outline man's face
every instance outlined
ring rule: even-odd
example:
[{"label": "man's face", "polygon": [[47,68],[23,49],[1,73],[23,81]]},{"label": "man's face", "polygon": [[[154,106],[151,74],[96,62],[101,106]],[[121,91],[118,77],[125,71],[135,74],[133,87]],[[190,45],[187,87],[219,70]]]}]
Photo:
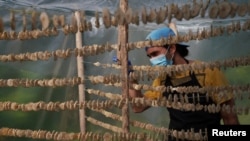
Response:
[{"label": "man's face", "polygon": [[151,58],[155,57],[162,54],[166,54],[167,50],[165,47],[150,47],[146,50],[148,51],[146,52],[148,57]]}]

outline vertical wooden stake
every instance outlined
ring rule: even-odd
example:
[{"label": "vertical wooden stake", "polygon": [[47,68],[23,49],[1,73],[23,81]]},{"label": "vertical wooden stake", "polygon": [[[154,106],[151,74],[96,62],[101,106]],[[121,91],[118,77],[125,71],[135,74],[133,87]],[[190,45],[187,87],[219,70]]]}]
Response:
[{"label": "vertical wooden stake", "polygon": [[[78,30],[76,34],[76,48],[82,48],[82,35],[80,31],[79,32],[79,28],[81,24],[80,12],[78,11],[75,12],[76,21],[77,19]],[[78,77],[82,78],[84,81],[84,72],[83,61],[83,57],[81,56],[77,56],[77,65]],[[85,133],[86,131],[86,126],[85,113],[85,109],[80,109],[79,111],[80,127],[81,132]],[[85,90],[85,85],[83,84],[79,84],[78,86],[79,102],[84,102],[85,100],[85,93],[84,88]]]},{"label": "vertical wooden stake", "polygon": [[[126,44],[128,43],[128,24],[124,24],[120,25],[119,23],[118,28],[118,44],[120,44],[120,49],[117,50],[117,57],[121,62],[122,67],[121,71],[122,81],[122,95],[124,99],[128,100],[129,97],[128,92],[129,94],[129,89],[128,70],[128,52]],[[122,108],[122,114],[123,120],[122,127],[124,130],[124,132],[128,133],[129,131],[129,105],[127,102]],[[127,11],[128,7],[128,0],[120,0],[120,8],[124,13]]]}]

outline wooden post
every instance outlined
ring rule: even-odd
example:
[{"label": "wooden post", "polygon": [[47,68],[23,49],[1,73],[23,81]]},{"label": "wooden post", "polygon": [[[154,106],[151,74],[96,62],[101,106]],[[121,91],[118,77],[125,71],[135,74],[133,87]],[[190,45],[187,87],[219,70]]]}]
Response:
[{"label": "wooden post", "polygon": [[[76,34],[76,48],[82,48],[82,35],[80,31],[79,32],[79,28],[81,23],[80,13],[81,12],[77,11],[75,13],[76,21],[77,19],[78,30]],[[82,78],[84,81],[84,74],[83,57],[81,56],[77,56],[77,65],[78,77]],[[80,128],[81,132],[85,133],[86,131],[86,126],[85,113],[85,109],[80,109],[79,112]],[[85,85],[83,84],[79,84],[78,87],[79,102],[81,102],[85,101]]]},{"label": "wooden post", "polygon": [[[126,24],[118,25],[118,26],[118,44],[120,44],[120,48],[117,51],[117,57],[120,61],[122,66],[121,73],[122,79],[122,94],[123,98],[128,99],[129,95],[128,96],[129,91],[129,87],[128,70],[128,53],[126,45],[128,42],[128,25]],[[129,131],[129,104],[125,104],[122,108],[122,116],[123,120],[122,127],[124,130],[124,132],[128,133]],[[128,0],[120,0],[120,6],[121,10],[125,13],[127,11],[128,7]]]}]

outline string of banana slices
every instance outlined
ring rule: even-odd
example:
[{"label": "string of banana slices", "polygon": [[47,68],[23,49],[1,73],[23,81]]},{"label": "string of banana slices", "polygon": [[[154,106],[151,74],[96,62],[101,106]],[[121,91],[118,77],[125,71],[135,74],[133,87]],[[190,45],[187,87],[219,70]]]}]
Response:
[{"label": "string of banana slices", "polygon": [[[144,84],[133,84],[129,86],[137,90],[150,90],[162,92],[171,92],[176,91],[180,93],[192,93],[196,92],[201,93],[207,92],[210,93],[225,92],[230,92],[235,93],[243,91],[249,92],[250,88],[250,86],[249,84],[236,86],[237,85],[218,86],[211,87],[209,86],[201,88],[197,87],[190,86],[184,87],[186,86],[179,87],[163,86],[159,86],[155,87],[150,85]],[[112,74],[108,76],[100,76],[102,75],[94,76],[90,76],[88,77],[91,83],[94,84],[103,84],[110,85],[118,87],[121,87],[121,80],[119,75],[112,75]]]},{"label": "string of banana slices", "polygon": [[[131,126],[137,127],[148,130],[152,131],[158,134],[171,135],[173,135],[178,138],[181,139],[185,138],[186,139],[190,139],[190,133],[191,132],[185,132],[184,130],[180,131],[172,131],[167,128],[163,127],[157,127],[149,123],[144,123],[139,121],[131,120],[129,122]],[[123,120],[122,116],[107,111],[103,109],[90,109],[92,110],[100,113],[106,116],[107,117],[111,118],[115,120],[123,121]],[[191,133],[192,134],[196,134],[193,136],[200,137],[202,137],[202,134],[199,135],[199,133],[193,133],[195,132]],[[205,133],[204,132],[204,131],[200,131],[200,133]],[[100,126],[102,126],[99,124],[95,124]],[[198,139],[200,138],[195,138]]]},{"label": "string of banana slices", "polygon": [[18,86],[25,87],[54,87],[69,86],[73,86],[81,84],[85,83],[84,82],[84,80],[82,78],[78,77],[74,77],[72,78],[61,78],[43,79],[0,79],[0,87],[20,87]]},{"label": "string of banana slices", "polygon": [[[177,4],[172,3],[159,8],[160,9],[150,8],[148,12],[145,6],[141,7],[140,13],[129,8],[125,13],[119,8],[112,15],[108,8],[103,8],[102,13],[102,17],[105,28],[113,26],[117,27],[119,23],[120,24],[134,24],[139,25],[141,20],[143,24],[147,24],[147,22],[155,22],[158,24],[163,23],[167,19],[170,24],[172,18],[174,18],[181,21],[182,19],[189,20],[198,16],[204,17],[207,10],[209,8],[208,14],[210,18],[215,19],[217,18],[224,19],[228,17],[234,18],[237,15],[243,17],[250,14],[250,3],[243,3],[239,4],[234,2],[222,1],[217,0],[217,1],[209,6],[210,0],[207,0],[204,4],[202,1],[198,2],[195,0],[193,0],[193,4],[185,4],[181,6]],[[53,15],[52,17],[45,11],[39,12],[35,11],[31,11],[31,30],[27,30],[27,12],[23,11],[22,16],[22,22],[23,28],[21,32],[16,33],[16,24],[15,11],[10,9],[10,25],[11,31],[8,32],[4,30],[4,24],[2,19],[0,16],[0,40],[11,40],[18,39],[22,40],[29,39],[35,39],[39,37],[46,36],[53,36],[58,35],[58,29],[61,28],[65,35],[72,33],[76,33],[79,29],[80,32],[88,31],[92,31],[93,26],[100,28],[100,16],[98,11],[95,12],[95,20],[94,26],[89,20],[88,22],[84,11],[80,11],[80,20],[81,22],[80,27],[77,26],[75,14],[72,14],[71,22],[67,24],[64,15]],[[41,29],[39,29],[37,24],[39,18],[41,25]],[[38,14],[40,13],[40,17]]]},{"label": "string of banana slices", "polygon": [[[138,127],[144,129],[153,131],[159,133],[168,134],[169,130],[168,128],[162,127],[157,127],[149,123],[145,123],[138,121],[134,120],[130,120],[129,123],[131,125],[135,127]],[[96,112],[98,112],[102,114],[106,117],[112,118],[112,119],[120,121],[124,121],[123,120],[122,116],[119,115],[105,110],[103,109],[90,109]]]},{"label": "string of banana slices", "polygon": [[122,132],[125,131],[121,128],[107,123],[105,123],[101,121],[95,119],[91,117],[87,117],[87,121],[88,121],[93,124],[103,127],[110,130],[114,132],[119,132],[117,133]]},{"label": "string of banana slices", "polygon": [[[246,86],[237,86],[217,87],[208,87],[200,89],[197,87],[183,87],[171,88],[173,89],[168,91],[174,91],[179,92],[182,94],[186,94],[184,95],[180,95],[180,98],[177,98],[176,95],[170,95],[169,100],[173,100],[171,99],[173,98],[178,101],[183,101],[187,103],[188,103],[190,99],[199,101],[200,101],[200,98],[204,97],[208,100],[210,95],[218,95],[221,97],[226,97],[230,94],[233,94],[235,99],[242,100],[245,98],[246,98],[250,99],[250,95],[249,94],[247,98],[247,92],[248,94],[250,90],[248,85],[244,85]],[[104,97],[112,100],[115,99],[121,99],[122,97],[122,95],[113,93],[105,92],[99,90],[91,89],[86,89],[87,93],[90,94],[95,94],[95,95]],[[188,95],[190,96],[186,95],[191,93],[193,93],[193,95]],[[199,93],[195,97],[194,93]]]},{"label": "string of banana slices", "polygon": [[[167,129],[169,128],[160,127],[162,128],[154,127],[154,126],[150,124],[144,123],[137,121],[130,121],[130,124],[133,126],[138,127],[149,130],[159,133],[163,133],[165,135],[171,135],[171,130]],[[87,121],[91,122],[91,123],[105,128],[113,131],[114,132],[122,132],[123,130],[123,129],[116,127],[106,123],[102,122],[90,117],[87,117]],[[186,139],[190,138],[190,133],[196,135],[194,136],[199,137],[198,135],[199,135],[198,133],[194,133],[181,131],[172,131],[172,135],[175,135],[175,137],[186,138]],[[122,121],[122,117],[120,116],[104,110],[92,109],[93,110],[98,112],[102,112],[105,116],[110,117],[114,119],[118,119],[118,120]],[[181,136],[181,135],[185,135],[186,136]],[[178,135],[179,133],[179,137]],[[199,136],[201,137],[203,136]]]},{"label": "string of banana slices", "polygon": [[0,102],[0,111],[12,110],[13,111],[26,111],[24,112],[33,111],[45,110],[50,111],[71,110],[77,110],[85,108],[97,109],[101,109],[110,108],[114,106],[120,108],[125,104],[130,104],[140,106],[164,107],[187,111],[199,111],[203,110],[206,112],[213,113],[217,113],[221,111],[225,111],[229,113],[233,112],[239,114],[239,115],[243,114],[248,115],[249,113],[249,106],[235,106],[231,107],[228,105],[212,104],[206,105],[202,105],[198,103],[194,104],[192,103],[188,103],[183,100],[179,101],[178,100],[177,98],[168,97],[168,99],[155,100],[151,100],[143,98],[134,98],[130,100],[128,99],[103,100],[102,101],[98,100],[92,100],[81,102],[76,101],[56,102],[50,102],[46,103],[42,101],[36,102],[32,102],[25,104],[21,104],[14,102],[6,101],[8,102]]},{"label": "string of banana slices", "polygon": [[[168,131],[168,129],[164,127],[160,127],[160,128],[148,123],[144,123],[139,121],[133,120],[128,121],[130,122],[130,125],[144,129],[154,131],[154,132],[167,133]],[[106,116],[104,117],[108,117],[114,119],[114,120],[123,121],[122,115],[121,117],[120,115],[113,113],[109,112],[103,109],[90,109],[96,112],[98,112],[104,115]]]},{"label": "string of banana slices", "polygon": [[[104,124],[101,122],[97,122],[100,123],[104,128],[111,129],[115,131],[115,133],[110,134],[112,133],[107,132],[103,133],[98,133],[88,132],[84,133],[78,132],[80,133],[70,132],[72,133],[54,131],[40,130],[22,129],[10,128],[4,127],[0,128],[0,135],[3,136],[18,137],[22,137],[34,139],[54,140],[58,141],[65,140],[71,141],[69,140],[95,140],[99,141],[124,140],[136,140],[140,141],[149,140],[159,139],[159,135],[154,135],[143,133],[136,132],[130,133],[124,133],[124,132],[120,130],[120,128],[112,128],[116,126],[112,126],[109,124]],[[207,136],[207,132],[204,137],[200,134],[202,133],[197,133],[192,130],[187,132],[183,131],[169,130],[169,132],[170,136],[174,136],[180,139],[186,139],[198,141],[206,140]],[[166,140],[168,136],[169,135],[162,135],[161,140]],[[90,117],[88,121],[96,123],[96,120]],[[114,130],[115,129],[119,129],[119,130]]]},{"label": "string of banana slices", "polygon": [[[51,52],[46,51],[44,52],[27,53],[16,55],[12,54],[6,55],[1,56],[0,60],[3,61],[23,61],[28,60],[32,61],[41,60],[46,60],[52,56],[56,59],[57,58],[66,58],[70,56],[71,54],[75,54],[76,56],[89,55],[96,55],[100,53],[104,53],[106,51],[110,51],[114,49],[119,49],[121,45],[117,44],[112,45],[108,43],[104,45],[99,45],[85,46],[81,49],[74,49],[58,50]],[[146,46],[159,45],[167,44],[171,44],[179,42],[188,42],[189,40],[200,39],[204,39],[208,38],[212,36],[215,36],[223,34],[226,30],[229,35],[233,32],[237,32],[242,29],[243,30],[245,30],[250,29],[250,22],[249,20],[243,24],[241,28],[241,26],[240,22],[235,23],[231,23],[233,24],[226,27],[211,27],[210,31],[204,29],[201,31],[197,31],[197,33],[193,33],[192,31],[185,35],[178,35],[178,37],[174,37],[166,39],[164,39],[156,41],[143,41],[131,43],[127,44],[127,48],[131,50],[131,49],[138,48],[142,48]],[[4,31],[1,35],[6,34]]]},{"label": "string of banana slices", "polygon": [[[81,47],[83,48],[76,48],[72,49],[70,48],[63,50],[56,50],[51,52],[47,51],[40,51],[32,53],[28,52],[26,53],[16,54],[0,55],[0,61],[28,61],[47,60],[53,56],[55,61],[58,58],[65,58],[63,59],[70,57],[71,55],[80,56],[87,56],[92,55],[90,56],[101,54],[108,51],[109,52],[113,50],[118,50],[122,47],[121,46],[120,44],[111,44],[107,42],[106,44],[98,45],[97,44]],[[241,25],[239,21],[237,23],[233,22],[231,25],[216,27],[211,26],[211,30],[205,29],[197,30],[197,32],[192,32],[190,29],[189,33],[168,38],[163,38],[159,40],[155,41],[142,41],[127,43],[126,46],[127,49],[130,50],[137,48],[143,48],[147,46],[157,46],[168,44],[174,44],[180,42],[187,42],[191,40],[200,40],[207,39],[211,37],[219,36],[225,33],[230,34],[234,32],[238,32],[241,30],[249,30],[250,28],[250,20],[248,20],[243,24]],[[0,32],[0,39],[3,37],[8,36],[6,32]]]},{"label": "string of banana slices", "polygon": [[[137,90],[150,90],[162,92],[176,92],[184,94],[187,93],[196,93],[207,94],[211,95],[215,93],[216,93],[222,96],[226,96],[229,92],[233,94],[237,97],[243,97],[240,95],[244,92],[249,93],[250,91],[250,86],[249,84],[241,85],[234,85],[220,86],[212,87],[208,86],[202,88],[189,86],[187,87],[184,86],[182,87],[160,86],[154,87],[150,85],[146,84],[133,84],[129,86]],[[84,84],[84,79],[79,77],[75,77],[73,78],[66,78],[58,79],[60,78],[44,79],[0,79],[0,87],[20,87],[18,86],[25,87],[54,87],[69,86],[73,86],[81,84]],[[98,75],[100,76],[89,76],[89,79],[91,83],[96,84],[100,84],[111,85],[117,87],[121,87],[121,82],[116,81],[120,78],[120,77],[116,75],[102,76]],[[118,96],[113,96],[117,94],[107,93],[91,89],[86,89],[87,92],[91,94],[97,94],[97,95],[110,97],[117,98],[121,98]]]},{"label": "string of banana slices", "polygon": [[[183,130],[179,131],[175,130],[170,130],[167,128],[161,129],[159,130],[163,131],[165,129],[165,132],[160,132],[160,131],[156,129],[148,124],[142,123],[144,124],[140,124],[140,126],[145,126],[149,125],[147,128],[150,130],[158,133],[158,135],[161,134],[163,135],[162,139],[165,140],[170,136],[175,137],[179,139],[186,139],[199,140],[203,140],[208,137],[202,135],[202,130],[199,131],[201,132],[194,132],[193,130],[189,131],[185,131]],[[87,117],[87,121],[91,122],[91,123],[102,127],[110,130],[114,132],[123,132],[123,129],[112,125],[110,124],[99,121],[91,117]],[[135,135],[134,137],[132,132],[132,135],[124,135],[123,138],[130,139],[137,139],[139,138]],[[149,135],[148,137],[144,137],[148,139],[153,138]],[[207,131],[205,134],[207,135]]]},{"label": "string of banana slices", "polygon": [[108,92],[109,93],[98,90],[92,89],[87,89],[85,90],[89,93],[87,94],[96,94],[94,95],[105,97],[109,99],[121,99],[122,97],[122,95]]},{"label": "string of banana slices", "polygon": [[[190,88],[185,87],[181,87],[173,88],[172,91],[174,90],[178,92],[180,92],[186,95],[179,95],[180,98],[178,98],[176,94],[170,94],[168,98],[169,101],[173,101],[177,102],[179,101],[182,103],[189,103],[190,100],[196,101],[196,99],[199,103],[201,97],[206,97],[207,101],[209,99],[209,95],[213,95],[216,94],[220,96],[221,97],[227,97],[229,93],[230,94],[233,94],[235,99],[244,100],[242,99],[246,98],[246,94],[249,93],[250,89],[249,90],[249,85],[245,85],[247,86],[242,86],[236,87],[238,86],[216,87],[208,87],[200,89],[197,87],[188,87]],[[111,93],[107,93],[99,90],[90,89],[86,89],[86,90],[88,93],[89,94],[95,94],[95,95],[104,97],[112,100],[115,99],[121,99],[123,95]],[[197,89],[202,94],[197,94],[195,97],[194,93],[197,93]],[[193,95],[189,96],[186,94],[184,93],[193,93]],[[249,100],[250,96],[250,94],[248,97]],[[138,102],[134,102],[132,103],[136,103]]]},{"label": "string of banana slices", "polygon": [[[204,70],[208,68],[212,70],[216,68],[218,69],[233,68],[241,66],[248,66],[250,61],[250,57],[248,56],[244,56],[246,57],[239,57],[227,59],[220,61],[208,62],[204,62],[188,64],[174,65],[165,67],[159,66],[142,65],[138,66],[136,65],[130,66],[129,70],[133,70],[134,71],[129,73],[129,78],[133,80],[141,80],[143,81],[145,76],[148,80],[153,79],[160,76],[164,76],[168,75],[172,76],[176,73],[180,73],[189,71],[191,72],[198,71],[204,72]],[[109,68],[111,67],[117,69],[121,69],[122,67],[119,63],[115,64],[101,64],[100,62],[96,62],[92,64],[98,67]],[[116,76],[113,78],[118,80],[113,80],[113,82],[120,82],[119,76]]]},{"label": "string of banana slices", "polygon": [[[12,54],[5,55],[1,55],[0,58],[1,61],[23,61],[27,60],[31,61],[42,60],[47,60],[51,57],[53,56],[55,60],[58,58],[64,58],[64,59],[70,56],[72,55],[70,54],[75,54],[75,56],[91,55],[95,55],[99,53],[103,53],[106,51],[110,51],[114,49],[119,49],[122,47],[118,44],[114,44],[112,45],[108,43],[107,43],[103,45],[98,45],[86,46],[82,48],[78,49],[80,48],[62,50],[58,50],[51,52],[46,51],[44,52],[38,51],[40,52],[30,53],[24,53],[16,55]],[[181,40],[185,35],[184,36],[180,35],[177,37],[163,38],[157,41],[141,41],[132,43],[128,43],[126,47],[129,49],[138,48],[143,48],[147,46],[158,46],[166,44],[173,44],[184,40]],[[250,21],[249,21],[247,25],[250,25]],[[219,29],[219,31],[224,32]],[[190,36],[188,37],[192,37],[194,36]]]},{"label": "string of banana slices", "polygon": [[[167,129],[169,128],[163,128],[161,129],[150,126],[152,124],[141,123],[136,126],[141,127],[143,127],[142,128],[146,126],[147,128],[145,129],[150,130],[156,132],[158,136],[160,135],[164,135],[161,138],[164,140],[166,140],[168,137],[169,136],[175,137],[179,139],[189,139],[197,141],[200,140],[205,140],[203,139],[207,138],[207,133],[205,130],[205,136],[203,136],[204,131],[200,130],[200,132],[194,132],[191,128],[191,131],[187,130],[189,131],[180,130],[182,131],[172,130]],[[100,126],[107,129],[111,130],[115,132],[122,132],[123,129],[117,127],[109,124],[107,123],[102,122],[92,118],[90,118],[88,116],[87,120],[93,124]],[[149,139],[152,138],[150,134],[148,137],[145,138]],[[134,135],[134,138],[132,135],[132,139],[136,139]],[[125,137],[123,138],[127,138],[129,137]]]}]

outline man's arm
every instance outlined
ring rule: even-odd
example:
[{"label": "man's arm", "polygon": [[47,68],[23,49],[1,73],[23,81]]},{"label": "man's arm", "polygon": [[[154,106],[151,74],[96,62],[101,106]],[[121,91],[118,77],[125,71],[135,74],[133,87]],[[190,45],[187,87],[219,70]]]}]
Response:
[{"label": "man's arm", "polygon": [[[206,68],[207,79],[206,77],[206,82],[208,85],[209,86],[227,86],[229,83],[224,74],[217,68],[213,69],[215,70],[207,69]],[[232,93],[227,93],[229,94],[225,95],[222,97],[217,94],[214,94],[212,98],[213,98],[214,101],[222,106],[224,105],[222,104],[228,105],[232,108],[235,105],[234,96]],[[224,110],[225,111],[221,111],[221,117],[225,125],[231,125],[240,124],[237,115],[238,114],[231,111],[228,114],[228,112]]]},{"label": "man's arm", "polygon": [[[240,124],[238,118],[237,113],[236,113],[231,110],[232,111],[228,113],[228,112],[224,110],[225,111],[221,111],[221,115],[224,125],[236,125]],[[229,105],[231,109],[235,104],[235,103],[233,98],[223,103],[224,104]]]}]

